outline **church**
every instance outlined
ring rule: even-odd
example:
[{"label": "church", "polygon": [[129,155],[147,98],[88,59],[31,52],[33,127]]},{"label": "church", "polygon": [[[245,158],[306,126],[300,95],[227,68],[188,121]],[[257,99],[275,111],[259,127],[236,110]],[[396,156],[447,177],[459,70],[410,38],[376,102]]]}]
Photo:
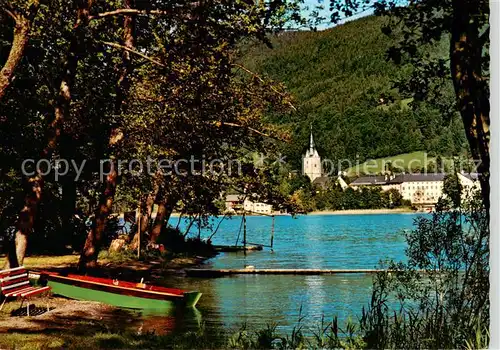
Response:
[{"label": "church", "polygon": [[[302,167],[303,165],[302,174],[308,176],[312,184],[323,188],[327,188],[330,178],[323,173],[322,162],[320,155],[316,149],[314,144],[312,124],[311,123],[310,136],[310,140],[309,147],[302,159]],[[343,189],[348,187],[347,183],[339,176],[335,179]]]},{"label": "church", "polygon": [[310,143],[309,148],[306,152],[303,158],[303,174],[309,177],[309,178],[313,184],[314,180],[323,176],[321,158],[315,148],[313,137],[312,129],[312,125],[311,123],[310,139]]}]

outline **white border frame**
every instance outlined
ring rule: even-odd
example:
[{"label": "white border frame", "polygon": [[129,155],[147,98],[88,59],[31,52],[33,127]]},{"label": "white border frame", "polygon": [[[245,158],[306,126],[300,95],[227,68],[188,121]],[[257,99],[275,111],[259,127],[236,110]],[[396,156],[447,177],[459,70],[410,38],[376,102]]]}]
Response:
[{"label": "white border frame", "polygon": [[500,349],[500,305],[499,301],[500,293],[499,279],[500,259],[500,239],[499,235],[500,229],[500,125],[498,118],[500,111],[500,52],[499,48],[500,36],[500,0],[490,0],[490,51],[491,61],[490,71],[491,75],[490,86],[490,101],[491,105],[490,116],[490,153],[491,157],[490,178],[491,191],[490,198],[491,205],[490,210],[490,343],[489,347],[492,349]]}]

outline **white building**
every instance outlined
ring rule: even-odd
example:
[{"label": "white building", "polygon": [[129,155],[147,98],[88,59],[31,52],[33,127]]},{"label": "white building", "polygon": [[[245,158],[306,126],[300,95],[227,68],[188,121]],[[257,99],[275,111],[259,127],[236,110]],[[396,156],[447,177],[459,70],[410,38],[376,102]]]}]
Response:
[{"label": "white building", "polygon": [[[434,206],[443,195],[443,187],[444,179],[447,174],[443,173],[437,173],[435,174],[403,174],[395,176],[364,176],[357,179],[350,184],[350,187],[356,190],[364,186],[378,186],[384,191],[391,189],[397,189],[405,200],[410,200],[412,204],[424,206]],[[479,188],[477,181],[477,174],[460,174],[459,172],[458,177],[463,189],[464,194],[469,193],[474,190]]]},{"label": "white building", "polygon": [[322,176],[322,167],[321,158],[315,148],[313,139],[312,128],[312,124],[311,126],[310,143],[309,148],[303,158],[303,174],[308,176],[311,182],[314,182],[315,179]]},{"label": "white building", "polygon": [[225,200],[226,206],[226,211],[230,212],[237,213],[244,211],[250,214],[273,214],[273,206],[269,204],[260,202],[254,202],[248,199],[242,199],[245,197],[242,195],[234,194],[232,195],[227,195]]},{"label": "white building", "polygon": [[399,184],[401,190],[399,190],[403,197],[403,199],[410,200],[412,204],[431,205],[435,205],[439,198],[443,196],[443,181],[446,175],[443,173],[439,173],[435,174],[405,174],[397,176],[392,181]]},{"label": "white building", "polygon": [[260,202],[254,202],[247,199],[246,198],[243,204],[244,208],[245,211],[250,213],[251,214],[269,214],[269,215],[273,213],[273,207],[272,205]]}]

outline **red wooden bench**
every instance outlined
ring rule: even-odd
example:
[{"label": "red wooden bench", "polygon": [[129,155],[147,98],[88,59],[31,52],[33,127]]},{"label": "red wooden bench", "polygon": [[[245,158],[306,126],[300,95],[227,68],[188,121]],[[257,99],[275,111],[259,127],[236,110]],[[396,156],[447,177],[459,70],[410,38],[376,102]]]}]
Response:
[{"label": "red wooden bench", "polygon": [[[28,272],[23,266],[15,268],[0,271],[0,294],[4,299],[0,307],[1,311],[7,299],[12,298],[21,299],[21,308],[25,299],[27,302],[27,314],[29,317],[29,312],[30,298],[50,291],[51,287],[47,286],[46,287],[38,286],[32,286],[29,281]],[[47,310],[48,312],[48,305]]]}]

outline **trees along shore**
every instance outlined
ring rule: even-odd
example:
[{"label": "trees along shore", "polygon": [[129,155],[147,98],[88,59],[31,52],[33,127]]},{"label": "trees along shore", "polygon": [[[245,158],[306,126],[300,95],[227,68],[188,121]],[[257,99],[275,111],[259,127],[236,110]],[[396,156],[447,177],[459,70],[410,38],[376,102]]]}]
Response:
[{"label": "trees along shore", "polygon": [[[266,167],[258,168],[244,155],[251,152],[273,153],[266,140],[287,138],[285,130],[275,130],[263,120],[265,112],[288,113],[295,109],[283,86],[247,69],[238,62],[240,55],[239,44],[243,41],[267,42],[266,35],[281,30],[299,9],[294,2],[261,5],[245,3],[193,2],[161,4],[156,3],[72,1],[63,4],[31,2],[24,3],[11,0],[1,12],[2,38],[12,43],[9,56],[3,62],[1,88],[2,144],[2,230],[7,233],[8,267],[22,264],[27,251],[64,251],[68,248],[81,251],[80,270],[95,266],[106,236],[109,215],[123,208],[131,209],[140,208],[142,225],[139,235],[148,232],[152,242],[160,235],[175,205],[180,205],[188,216],[195,213],[204,219],[219,210],[212,204],[221,193],[233,187],[244,189],[243,182],[255,194],[276,198],[278,204],[286,205],[284,199],[272,194]],[[158,161],[191,159],[241,161],[244,180],[225,173],[226,168],[199,176],[200,164],[194,170],[185,165],[180,166],[181,177],[159,172],[155,168],[151,174],[132,168],[120,169],[119,160],[139,160],[145,163],[148,156]],[[148,220],[153,203],[163,209],[151,225]],[[26,159],[35,160],[26,168]],[[84,224],[88,217],[91,223],[90,228]]]}]

